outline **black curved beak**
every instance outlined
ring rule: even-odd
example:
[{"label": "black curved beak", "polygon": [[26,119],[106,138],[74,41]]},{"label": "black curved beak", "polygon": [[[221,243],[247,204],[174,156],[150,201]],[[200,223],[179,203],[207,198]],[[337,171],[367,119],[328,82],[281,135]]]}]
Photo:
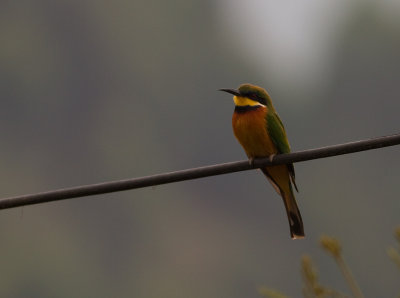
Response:
[{"label": "black curved beak", "polygon": [[223,91],[231,94],[237,96],[241,96],[240,92],[238,90],[234,89],[219,89],[219,91]]}]

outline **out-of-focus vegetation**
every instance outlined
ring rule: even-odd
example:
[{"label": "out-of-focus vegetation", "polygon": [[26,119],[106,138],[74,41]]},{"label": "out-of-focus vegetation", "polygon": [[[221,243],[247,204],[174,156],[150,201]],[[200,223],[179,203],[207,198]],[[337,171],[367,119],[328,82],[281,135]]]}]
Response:
[{"label": "out-of-focus vegetation", "polygon": [[[309,255],[302,256],[301,263],[301,272],[303,283],[302,293],[304,298],[322,298],[335,297],[339,298],[344,297],[351,297],[362,298],[364,296],[343,257],[341,244],[339,240],[329,236],[323,235],[320,239],[320,245],[327,253],[331,255],[337,264],[353,295],[350,296],[323,285],[319,281],[319,274]],[[395,236],[398,242],[397,248],[389,247],[388,254],[396,264],[400,266],[400,226],[395,231]],[[263,286],[259,289],[259,293],[264,297],[269,298],[285,298],[286,296],[278,291]]]},{"label": "out-of-focus vegetation", "polygon": [[[388,254],[391,258],[396,264],[396,265],[400,267],[400,246],[396,246],[398,247],[389,247],[388,250]],[[397,240],[399,243],[400,245],[400,227],[398,227],[395,231],[395,236]]]}]

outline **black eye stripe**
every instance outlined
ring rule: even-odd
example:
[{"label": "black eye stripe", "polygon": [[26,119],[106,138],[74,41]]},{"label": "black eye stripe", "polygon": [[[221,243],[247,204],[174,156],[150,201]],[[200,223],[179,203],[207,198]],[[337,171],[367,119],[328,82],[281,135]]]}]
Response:
[{"label": "black eye stripe", "polygon": [[247,94],[249,95],[244,95],[247,97],[252,100],[256,101],[264,105],[267,105],[266,100],[257,96],[256,94]]}]

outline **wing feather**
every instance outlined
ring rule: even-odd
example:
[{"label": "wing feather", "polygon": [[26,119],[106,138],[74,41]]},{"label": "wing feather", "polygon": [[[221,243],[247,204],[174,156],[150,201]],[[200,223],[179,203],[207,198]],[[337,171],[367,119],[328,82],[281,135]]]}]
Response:
[{"label": "wing feather", "polygon": [[[279,154],[286,153],[290,153],[290,147],[284,126],[278,114],[273,111],[269,111],[266,116],[267,128],[269,134],[273,142],[277,149]],[[292,182],[295,187],[296,191],[299,191],[295,182],[295,173],[293,164],[289,164],[287,165],[290,176]]]}]

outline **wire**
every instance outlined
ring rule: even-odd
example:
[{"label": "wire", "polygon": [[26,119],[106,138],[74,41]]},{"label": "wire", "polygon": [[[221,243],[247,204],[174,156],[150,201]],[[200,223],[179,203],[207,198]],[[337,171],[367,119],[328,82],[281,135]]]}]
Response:
[{"label": "wire", "polygon": [[281,154],[274,156],[272,161],[268,158],[257,159],[251,164],[246,160],[213,165],[160,174],[137,178],[107,182],[96,184],[74,187],[39,193],[5,198],[0,199],[0,209],[4,209],[74,198],[108,193],[164,184],[181,181],[194,179],[254,169],[272,165],[285,164],[310,160],[381,148],[400,144],[400,133],[394,135],[386,136],[353,142],[325,147],[295,152],[287,154]]}]

